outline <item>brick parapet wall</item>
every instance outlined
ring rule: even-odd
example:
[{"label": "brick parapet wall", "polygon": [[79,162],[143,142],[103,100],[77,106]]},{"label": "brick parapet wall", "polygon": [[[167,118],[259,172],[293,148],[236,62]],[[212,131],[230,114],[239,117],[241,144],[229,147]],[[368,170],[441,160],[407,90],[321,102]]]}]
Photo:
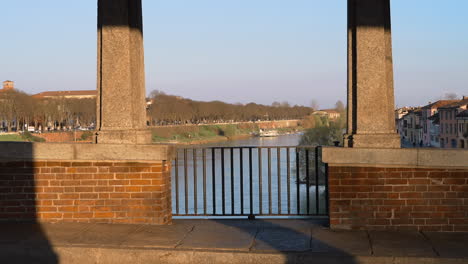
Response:
[{"label": "brick parapet wall", "polygon": [[160,162],[128,162],[76,161],[54,161],[17,162],[0,162],[0,221],[28,221],[59,222],[127,223],[167,224],[171,222],[171,200],[170,163],[164,161]]},{"label": "brick parapet wall", "polygon": [[349,167],[329,166],[330,223],[332,228],[344,228],[382,230],[414,230],[437,231],[468,231],[468,169],[388,168],[362,167]]},{"label": "brick parapet wall", "polygon": [[63,131],[65,132],[50,132],[39,134],[33,134],[36,136],[45,139],[46,142],[53,142],[57,143],[70,142],[80,141],[78,142],[91,142],[92,140],[92,136],[88,139],[85,141],[81,140],[81,138],[83,134],[88,132],[89,131],[83,132],[85,131],[67,132]]}]

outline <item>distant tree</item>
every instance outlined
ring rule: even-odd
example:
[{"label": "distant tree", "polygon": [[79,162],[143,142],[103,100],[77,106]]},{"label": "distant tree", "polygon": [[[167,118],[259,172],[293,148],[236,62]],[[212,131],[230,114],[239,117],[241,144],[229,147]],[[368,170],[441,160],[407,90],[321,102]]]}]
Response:
[{"label": "distant tree", "polygon": [[292,107],[286,102],[281,103],[276,102],[271,106],[262,105],[254,103],[240,104],[230,104],[219,101],[205,102],[195,101],[188,99],[161,93],[153,93],[153,103],[148,109],[148,115],[152,125],[187,124],[218,123],[223,122],[253,121],[264,120],[295,119],[300,119],[310,114],[312,109],[302,106],[297,106]]},{"label": "distant tree", "polygon": [[281,105],[281,103],[276,101],[272,103],[272,106],[275,107],[280,107]]},{"label": "distant tree", "polygon": [[443,99],[450,100],[454,100],[458,98],[458,95],[456,93],[450,92],[448,92],[444,94]]},{"label": "distant tree", "polygon": [[319,104],[317,100],[313,99],[312,98],[310,106],[314,111],[319,110]]},{"label": "distant tree", "polygon": [[341,141],[343,133],[343,127],[341,127],[339,123],[335,122],[330,122],[329,126],[317,126],[314,128],[307,130],[302,137],[300,141],[300,145],[311,145],[328,146],[332,146],[334,143],[334,141]]},{"label": "distant tree", "polygon": [[149,97],[152,98],[153,98],[159,95],[165,95],[165,93],[163,91],[159,90],[152,90],[150,93]]},{"label": "distant tree", "polygon": [[335,105],[335,110],[341,113],[344,112],[345,112],[345,107],[344,103],[340,100],[338,100]]},{"label": "distant tree", "polygon": [[280,106],[282,107],[289,108],[290,106],[289,102],[285,101],[283,101]]}]

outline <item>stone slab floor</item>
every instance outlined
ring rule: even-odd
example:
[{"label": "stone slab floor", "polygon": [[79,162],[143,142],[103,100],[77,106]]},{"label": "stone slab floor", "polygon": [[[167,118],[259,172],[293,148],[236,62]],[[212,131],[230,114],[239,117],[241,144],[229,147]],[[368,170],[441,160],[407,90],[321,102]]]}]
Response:
[{"label": "stone slab floor", "polygon": [[100,224],[46,224],[4,223],[0,224],[0,263],[173,263],[359,263],[468,263],[468,233],[395,232],[373,231],[332,231],[323,227],[319,221],[307,220],[175,220],[173,225],[167,226]]}]

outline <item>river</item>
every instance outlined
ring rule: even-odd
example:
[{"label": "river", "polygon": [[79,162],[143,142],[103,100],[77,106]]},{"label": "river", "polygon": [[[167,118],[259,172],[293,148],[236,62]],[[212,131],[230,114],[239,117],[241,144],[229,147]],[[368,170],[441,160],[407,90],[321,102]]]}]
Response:
[{"label": "river", "polygon": [[[308,153],[310,177],[309,188],[307,188],[306,179],[305,151],[298,155],[301,164],[299,168],[301,180],[297,180],[296,148],[301,138],[301,134],[290,134],[276,137],[255,137],[244,139],[198,145],[187,147],[178,151],[177,167],[174,162],[172,183],[173,197],[178,198],[173,200],[173,214],[181,216],[201,216],[208,217],[217,216],[248,215],[252,206],[254,216],[289,216],[326,214],[324,178],[324,173],[319,174],[319,185],[315,185],[315,153],[313,148]],[[318,208],[316,202],[318,197]]]}]

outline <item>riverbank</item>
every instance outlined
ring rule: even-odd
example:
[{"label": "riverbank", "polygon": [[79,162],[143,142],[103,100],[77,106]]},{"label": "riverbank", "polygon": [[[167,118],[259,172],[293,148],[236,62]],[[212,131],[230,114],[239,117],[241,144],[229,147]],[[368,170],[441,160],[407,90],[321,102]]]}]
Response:
[{"label": "riverbank", "polygon": [[272,129],[276,130],[281,134],[295,133],[303,130],[299,121],[295,121],[276,121],[257,123],[252,122],[248,123],[201,125],[184,126],[156,127],[152,128],[153,140],[154,143],[178,144],[183,145],[205,144],[219,142],[249,138],[259,133],[260,129]]}]

